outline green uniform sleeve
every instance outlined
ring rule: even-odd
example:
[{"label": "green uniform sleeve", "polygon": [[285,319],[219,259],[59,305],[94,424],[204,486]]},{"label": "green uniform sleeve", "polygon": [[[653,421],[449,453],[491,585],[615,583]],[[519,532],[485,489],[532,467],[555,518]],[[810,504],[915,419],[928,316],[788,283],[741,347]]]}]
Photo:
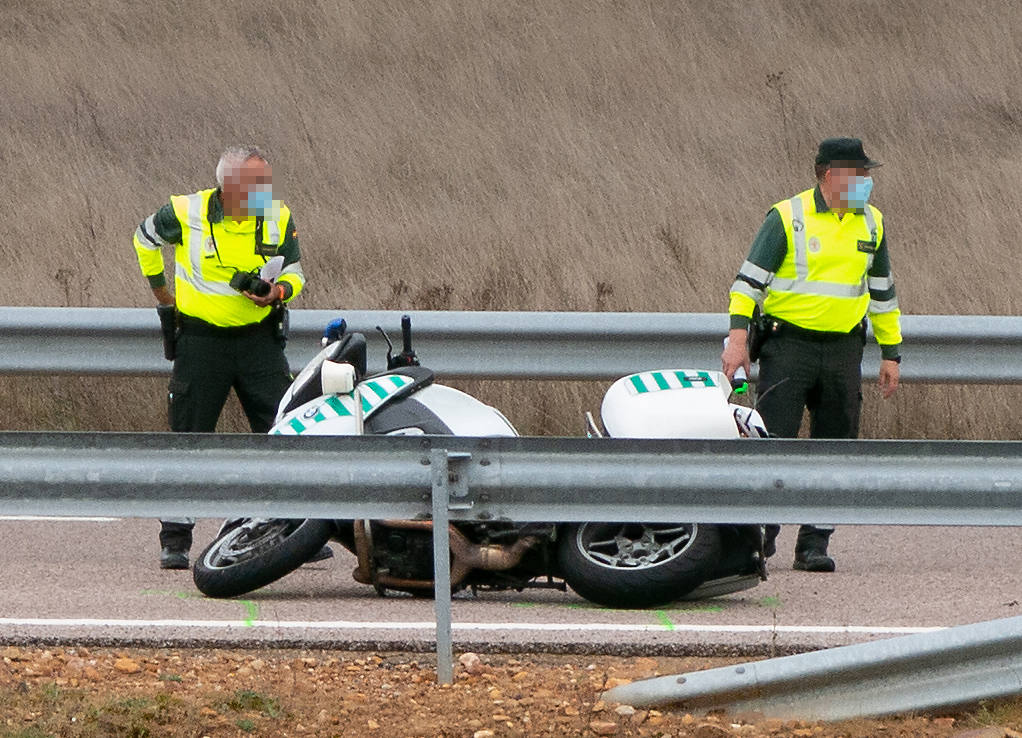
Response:
[{"label": "green uniform sleeve", "polygon": [[867,313],[884,359],[897,359],[900,355],[900,346],[902,339],[900,327],[900,312],[892,274],[887,239],[886,227],[868,273],[870,300]]},{"label": "green uniform sleeve", "polygon": [[775,208],[770,209],[754,240],[747,258],[740,269],[731,288],[729,306],[730,328],[747,328],[756,305],[762,302],[767,283],[783,262],[787,251],[787,239],[782,218]]},{"label": "green uniform sleeve", "polygon": [[300,249],[297,234],[297,229],[293,215],[290,215],[285,229],[283,242],[278,250],[278,254],[284,256],[284,269],[276,281],[284,285],[285,293],[284,300],[288,302],[301,292],[305,284],[305,279],[300,263]]},{"label": "green uniform sleeve", "polygon": [[164,264],[161,247],[181,243],[182,237],[181,227],[171,204],[168,203],[144,220],[135,231],[133,242],[142,272],[153,289],[165,286]]}]

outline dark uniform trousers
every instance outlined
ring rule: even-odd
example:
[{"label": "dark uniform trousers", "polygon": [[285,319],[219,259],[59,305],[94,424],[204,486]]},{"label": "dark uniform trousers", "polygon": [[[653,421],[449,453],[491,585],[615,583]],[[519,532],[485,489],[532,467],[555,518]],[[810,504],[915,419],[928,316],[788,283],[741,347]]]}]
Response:
[{"label": "dark uniform trousers", "polygon": [[[236,328],[220,328],[181,315],[181,331],[176,344],[176,355],[168,395],[169,426],[174,432],[213,432],[231,389],[235,390],[253,433],[266,433],[272,425],[279,402],[290,384],[291,378],[281,339],[276,335],[272,321]],[[160,544],[174,548],[190,548],[194,522],[187,519],[161,520]]]},{"label": "dark uniform trousers", "polygon": [[[856,438],[858,434],[862,396],[861,385],[861,366],[865,333],[861,327],[848,334],[829,334],[809,332],[790,327],[765,340],[760,353],[756,408],[763,418],[768,432],[779,437],[793,438],[798,436],[805,408],[810,412],[810,438]],[[802,525],[799,531],[799,541],[828,538],[833,528]],[[770,526],[769,534],[776,535],[777,526]]]}]

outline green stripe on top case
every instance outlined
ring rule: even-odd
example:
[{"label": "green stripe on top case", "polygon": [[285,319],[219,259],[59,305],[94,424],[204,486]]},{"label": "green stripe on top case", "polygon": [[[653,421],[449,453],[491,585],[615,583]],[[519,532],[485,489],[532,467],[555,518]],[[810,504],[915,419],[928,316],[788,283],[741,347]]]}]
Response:
[{"label": "green stripe on top case", "polygon": [[298,434],[302,433],[305,429],[305,425],[301,423],[298,419],[292,419],[289,424]]},{"label": "green stripe on top case", "polygon": [[326,404],[337,413],[338,416],[349,416],[353,413],[335,396],[331,396],[326,399]]},{"label": "green stripe on top case", "polygon": [[644,393],[648,391],[646,387],[639,376],[640,375],[633,375],[630,379],[634,387],[638,393]]},{"label": "green stripe on top case", "polygon": [[381,399],[386,399],[389,393],[384,389],[381,385],[374,381],[371,381],[363,383],[366,385]]},{"label": "green stripe on top case", "polygon": [[698,373],[703,382],[705,387],[714,387],[716,386],[708,372],[700,371]]},{"label": "green stripe on top case", "polygon": [[661,390],[665,390],[670,389],[670,386],[665,378],[662,373],[658,372],[654,372],[652,375],[653,379]]},{"label": "green stripe on top case", "polygon": [[685,373],[680,371],[673,372],[683,388],[689,388],[692,386],[691,381]]}]

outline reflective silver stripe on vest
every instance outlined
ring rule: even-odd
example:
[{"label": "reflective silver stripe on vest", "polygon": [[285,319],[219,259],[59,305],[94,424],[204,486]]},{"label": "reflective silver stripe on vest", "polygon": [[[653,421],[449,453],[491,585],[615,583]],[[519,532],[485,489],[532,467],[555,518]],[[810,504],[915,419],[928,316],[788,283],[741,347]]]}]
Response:
[{"label": "reflective silver stripe on vest", "polygon": [[863,296],[867,291],[865,280],[856,285],[824,282],[775,278],[770,286],[772,290],[789,292],[798,294],[854,298]]},{"label": "reflective silver stripe on vest", "polygon": [[201,279],[202,248],[204,241],[204,220],[202,210],[203,199],[200,194],[195,193],[188,196],[188,205],[187,226],[189,230],[189,258],[192,279],[188,281],[193,284]]},{"label": "reflective silver stripe on vest", "polygon": [[871,240],[875,242],[877,241],[877,226],[872,212],[868,204],[864,206],[864,215],[867,227],[870,233]]},{"label": "reflective silver stripe on vest", "polygon": [[[802,200],[798,195],[789,200],[792,211],[791,229],[794,248],[794,259],[796,271],[796,279],[786,279],[775,277],[770,284],[772,290],[789,292],[797,294],[847,298],[857,298],[866,294],[868,288],[865,275],[858,285],[851,285],[809,280],[808,252],[806,238],[806,227]],[[872,213],[866,223],[872,223]],[[875,227],[871,232],[875,233]]]},{"label": "reflective silver stripe on vest", "polygon": [[295,262],[283,268],[280,274],[292,274],[298,276],[304,284],[304,274],[299,262]]},{"label": "reflective silver stripe on vest", "polygon": [[868,312],[874,314],[887,313],[892,312],[898,309],[898,298],[893,298],[886,301],[880,301],[870,300],[868,308]]},{"label": "reflective silver stripe on vest", "polygon": [[178,270],[180,277],[199,293],[230,296],[239,294],[226,283],[209,281],[202,278],[202,251],[205,238],[204,227],[206,221],[203,209],[204,201],[201,193],[195,193],[188,196],[188,221],[187,226],[189,230],[189,257],[191,268],[191,275],[184,269]]},{"label": "reflective silver stripe on vest", "polygon": [[216,282],[212,282],[193,277],[184,270],[178,270],[177,276],[192,287],[195,291],[204,294],[223,296],[235,296],[240,294],[232,288],[226,283]]},{"label": "reflective silver stripe on vest", "polygon": [[142,230],[141,226],[136,228],[134,236],[136,244],[141,247],[150,251],[159,251],[160,245],[156,243]]},{"label": "reflective silver stripe on vest", "polygon": [[731,287],[730,292],[744,295],[752,299],[757,302],[761,302],[764,295],[764,290],[758,290],[743,280],[737,278]]},{"label": "reflective silver stripe on vest", "polygon": [[[864,216],[866,224],[870,234],[871,240],[879,246],[877,242],[877,228],[874,216],[868,204],[864,204]],[[867,260],[867,272],[872,267],[874,260],[874,253],[870,253]]]},{"label": "reflective silver stripe on vest", "polygon": [[773,277],[773,273],[747,260],[741,266],[738,273],[764,285],[768,285]]},{"label": "reflective silver stripe on vest", "polygon": [[279,208],[274,208],[274,218],[265,218],[263,230],[263,243],[268,244],[277,245],[281,245],[281,237],[279,225]]},{"label": "reflective silver stripe on vest", "polygon": [[802,282],[808,278],[808,261],[803,204],[800,196],[794,196],[790,201],[792,212],[792,218],[791,223],[795,253],[794,258],[797,280]]},{"label": "reflective silver stripe on vest", "polygon": [[868,277],[868,286],[870,290],[877,291],[887,290],[894,286],[893,278],[889,276],[884,277]]},{"label": "reflective silver stripe on vest", "polygon": [[155,227],[155,214],[150,214],[140,225],[136,230],[135,237],[143,247],[152,250],[158,250],[160,246],[168,245],[168,242],[160,236]]}]

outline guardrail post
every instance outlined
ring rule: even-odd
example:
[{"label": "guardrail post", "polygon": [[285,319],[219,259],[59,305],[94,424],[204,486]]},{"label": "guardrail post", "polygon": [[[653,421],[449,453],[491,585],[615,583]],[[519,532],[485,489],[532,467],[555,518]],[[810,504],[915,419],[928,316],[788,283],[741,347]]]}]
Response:
[{"label": "guardrail post", "polygon": [[434,564],[434,597],[436,621],[437,678],[440,684],[450,684],[453,680],[453,647],[451,631],[451,581],[450,570],[449,509],[464,507],[455,500],[467,496],[467,477],[460,468],[472,455],[467,452],[450,452],[445,449],[431,449],[432,484],[432,509]]}]

